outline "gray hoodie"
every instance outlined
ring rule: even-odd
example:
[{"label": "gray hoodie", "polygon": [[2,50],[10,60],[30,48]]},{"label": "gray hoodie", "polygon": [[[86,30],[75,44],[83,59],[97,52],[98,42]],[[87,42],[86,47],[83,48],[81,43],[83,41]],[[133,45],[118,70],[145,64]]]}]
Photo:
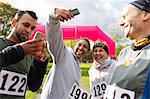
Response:
[{"label": "gray hoodie", "polygon": [[51,53],[53,61],[53,64],[51,69],[46,79],[46,81],[43,87],[42,93],[41,95],[41,99],[69,99],[68,95],[71,89],[71,88],[75,82],[78,84],[81,76],[80,66],[80,62],[76,57],[72,49],[71,48],[69,49],[65,46],[63,41],[61,27],[60,29],[60,24],[56,19],[55,17],[50,16],[49,18],[49,22],[47,25],[47,32],[48,48]]}]

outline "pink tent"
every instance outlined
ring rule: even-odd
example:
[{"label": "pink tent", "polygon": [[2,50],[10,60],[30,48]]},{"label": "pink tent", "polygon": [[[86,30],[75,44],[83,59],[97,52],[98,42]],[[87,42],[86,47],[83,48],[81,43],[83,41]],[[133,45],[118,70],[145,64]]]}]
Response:
[{"label": "pink tent", "polygon": [[[109,55],[114,58],[115,57],[116,57],[115,42],[109,37],[97,26],[62,26],[63,35],[63,39],[66,40],[73,40],[82,38],[82,37],[90,39],[94,41],[96,41],[98,39],[102,41],[106,42],[109,48]],[[32,36],[30,37],[33,38],[33,36],[36,32],[37,31],[42,31],[40,32],[44,33],[45,37],[46,37],[45,29],[45,25],[37,25],[37,26]]]}]

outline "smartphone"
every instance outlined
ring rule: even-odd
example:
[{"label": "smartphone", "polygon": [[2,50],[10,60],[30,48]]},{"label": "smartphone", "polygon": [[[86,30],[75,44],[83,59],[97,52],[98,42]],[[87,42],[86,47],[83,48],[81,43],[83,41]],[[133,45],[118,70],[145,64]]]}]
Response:
[{"label": "smartphone", "polygon": [[44,38],[44,34],[42,32],[38,31],[35,33],[33,40],[34,39],[39,39]]},{"label": "smartphone", "polygon": [[[80,13],[78,9],[76,8],[72,10],[70,10],[74,17],[75,16],[80,14]],[[59,21],[62,21],[67,20],[64,18]]]},{"label": "smartphone", "polygon": [[76,8],[70,11],[73,13],[74,17],[75,16],[80,14],[79,10]]}]

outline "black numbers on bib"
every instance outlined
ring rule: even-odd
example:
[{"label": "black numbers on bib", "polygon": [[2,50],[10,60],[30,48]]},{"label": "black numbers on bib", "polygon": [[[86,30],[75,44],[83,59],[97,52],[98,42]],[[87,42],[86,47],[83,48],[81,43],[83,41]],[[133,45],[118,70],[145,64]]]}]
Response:
[{"label": "black numbers on bib", "polygon": [[4,75],[3,76],[3,81],[1,82],[3,82],[0,88],[1,90],[5,90],[5,86],[8,76],[8,74]]},{"label": "black numbers on bib", "polygon": [[74,95],[75,99],[79,99],[81,92],[81,90],[79,89],[76,90],[76,94],[75,97]]},{"label": "black numbers on bib", "polygon": [[22,82],[23,82],[21,86],[18,91],[19,92],[23,92],[25,90],[22,89],[24,86],[26,82],[25,76],[21,81]]},{"label": "black numbers on bib", "polygon": [[121,99],[130,99],[130,96],[128,94],[124,93],[121,95]]},{"label": "black numbers on bib", "polygon": [[88,96],[87,93],[83,93],[81,98],[83,99],[87,99]]},{"label": "black numbers on bib", "polygon": [[88,94],[86,92],[82,92],[82,90],[75,85],[74,85],[71,93],[70,94],[73,98],[74,99],[87,99],[88,98]]},{"label": "black numbers on bib", "polygon": [[105,94],[106,86],[106,84],[102,83],[103,84],[99,84],[93,87],[94,93],[94,95],[95,97],[100,96],[104,94]]},{"label": "black numbers on bib", "polygon": [[70,94],[73,98],[74,89],[75,91],[76,86],[73,86],[73,89],[71,93]]},{"label": "black numbers on bib", "polygon": [[102,87],[103,94],[105,94],[106,86],[106,84],[101,84],[101,89]]},{"label": "black numbers on bib", "polygon": [[9,87],[8,91],[14,91],[15,93],[16,89],[14,87],[19,81],[19,77],[18,76],[14,76],[12,79],[13,82],[14,80],[14,83]]},{"label": "black numbers on bib", "polygon": [[[94,86],[93,90],[94,88],[94,96],[96,97],[101,95],[100,90],[100,86],[98,85],[96,86]],[[97,93],[97,91],[98,91],[98,92]]]},{"label": "black numbers on bib", "polygon": [[[2,75],[2,79],[0,80],[2,80],[2,84],[0,86],[0,90],[7,90],[12,92],[16,92],[17,89],[17,92],[24,92],[23,86],[24,88],[27,81],[27,80],[24,76],[23,78],[19,78],[19,76],[13,76],[10,80],[8,79],[9,77],[8,78],[9,74],[4,74],[6,75]],[[6,82],[7,84],[7,80],[8,81],[10,85],[8,89],[4,88],[7,86]],[[20,79],[21,79],[21,80],[20,81]],[[16,88],[16,86],[17,86],[17,87]]]}]

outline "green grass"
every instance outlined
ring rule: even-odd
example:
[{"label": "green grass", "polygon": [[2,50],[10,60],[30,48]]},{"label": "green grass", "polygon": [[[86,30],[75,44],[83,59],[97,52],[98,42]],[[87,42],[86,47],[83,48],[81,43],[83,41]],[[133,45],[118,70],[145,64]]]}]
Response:
[{"label": "green grass", "polygon": [[27,91],[26,94],[26,99],[35,99],[36,98],[36,94],[38,93],[35,92]]},{"label": "green grass", "polygon": [[[86,90],[89,91],[89,80],[88,71],[92,64],[90,63],[85,63],[81,64],[82,78],[81,76],[80,83],[81,87]],[[42,87],[46,78],[47,75],[50,69],[52,64],[50,62],[47,67],[46,75],[45,75],[41,88],[36,92],[27,91],[26,94],[26,99],[35,99],[37,94],[37,93],[41,93]]]}]

